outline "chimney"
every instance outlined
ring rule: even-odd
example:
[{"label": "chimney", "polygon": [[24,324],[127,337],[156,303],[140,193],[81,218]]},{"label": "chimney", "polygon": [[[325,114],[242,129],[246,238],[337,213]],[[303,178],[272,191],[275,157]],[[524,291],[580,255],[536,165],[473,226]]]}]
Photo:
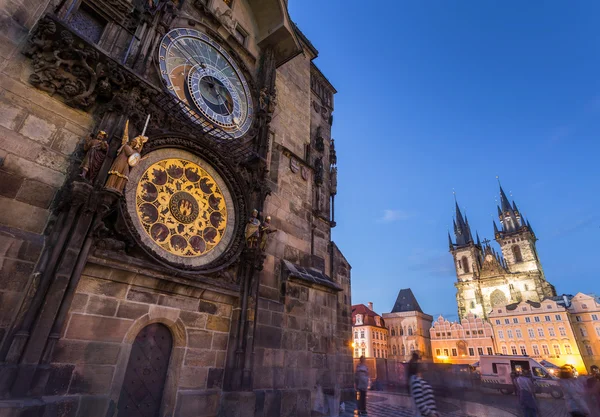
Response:
[{"label": "chimney", "polygon": [[368,304],[368,308],[372,311],[373,311],[373,302],[369,302]]}]

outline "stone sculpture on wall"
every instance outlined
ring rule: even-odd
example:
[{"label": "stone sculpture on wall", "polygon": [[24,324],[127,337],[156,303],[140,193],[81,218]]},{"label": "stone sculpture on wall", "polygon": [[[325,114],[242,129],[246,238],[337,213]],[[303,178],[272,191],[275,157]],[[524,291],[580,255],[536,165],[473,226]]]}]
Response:
[{"label": "stone sculpture on wall", "polygon": [[105,159],[108,148],[108,144],[106,140],[107,134],[103,131],[99,131],[95,137],[91,135],[85,139],[84,147],[85,155],[81,165],[81,171],[80,176],[88,181],[93,182],[97,175]]},{"label": "stone sculpture on wall", "polygon": [[260,227],[260,250],[263,251],[266,249],[269,239],[269,235],[278,231],[272,227],[271,222],[271,216],[267,216],[264,221]]},{"label": "stone sculpture on wall", "polygon": [[261,222],[258,218],[258,210],[254,209],[252,212],[252,214],[247,223],[245,231],[245,236],[247,247],[254,249],[258,247],[259,242]]},{"label": "stone sculpture on wall", "polygon": [[129,121],[127,121],[125,127],[123,135],[122,144],[112,165],[108,173],[109,175],[105,187],[106,188],[121,194],[128,181],[128,176],[132,168],[139,162],[141,150],[148,139],[146,136],[137,136],[131,141],[129,141],[128,129]]}]

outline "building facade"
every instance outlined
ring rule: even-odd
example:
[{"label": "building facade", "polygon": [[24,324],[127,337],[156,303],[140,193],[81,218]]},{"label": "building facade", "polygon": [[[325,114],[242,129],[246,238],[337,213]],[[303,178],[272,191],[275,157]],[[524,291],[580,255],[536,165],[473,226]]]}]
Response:
[{"label": "building facade", "polygon": [[373,311],[373,304],[370,302],[368,307],[362,304],[352,306],[352,319],[353,325],[352,329],[354,338],[353,340],[354,358],[359,358],[364,356],[366,358],[388,358],[389,354],[389,334],[384,319],[378,314]]},{"label": "building facade", "polygon": [[506,355],[528,355],[537,360],[546,360],[558,366],[569,364],[575,366],[580,373],[585,373],[585,366],[578,345],[576,335],[571,326],[568,310],[554,299],[545,299],[541,303],[528,301],[495,307],[489,315],[489,319],[493,326],[498,353]]},{"label": "building facade", "polygon": [[432,354],[434,363],[447,363],[468,365],[472,365],[478,361],[482,355],[491,355],[496,352],[494,340],[494,333],[492,327],[489,322],[470,313],[466,318],[462,319],[460,323],[448,321],[441,316],[434,322],[430,330]]},{"label": "building facade", "polygon": [[394,306],[391,312],[382,314],[389,332],[389,357],[395,359],[402,361],[409,361],[413,351],[418,351],[423,361],[432,361],[430,331],[433,318],[422,311],[411,289],[401,289]]},{"label": "building facade", "polygon": [[588,373],[591,366],[594,365],[600,366],[600,300],[594,295],[590,295],[579,293],[570,299],[568,306],[569,318],[578,347]]},{"label": "building facade", "polygon": [[314,387],[340,388],[345,395],[352,395],[350,265],[331,238],[337,182],[337,157],[331,133],[335,88],[312,62],[319,52],[290,20],[285,0],[250,1],[246,0],[99,0],[33,1],[16,0],[4,7],[0,54],[0,385],[3,409],[14,408],[12,415],[129,416],[142,405],[150,416],[215,416],[224,410],[255,410],[259,416],[279,416],[293,408],[298,416],[309,416]]},{"label": "building facade", "polygon": [[489,241],[482,243],[477,233],[474,240],[467,217],[463,216],[457,202],[455,205],[456,215],[454,222],[455,243],[448,234],[450,252],[454,258],[457,280],[455,284],[457,291],[458,314],[461,319],[471,313],[484,319],[494,307],[527,300],[537,302],[556,295],[554,287],[546,281],[537,250],[536,245],[537,238],[530,224],[518,209],[514,201],[511,205],[501,186],[500,188],[500,206],[497,208],[501,229],[493,222],[495,240],[500,246],[502,254],[498,253],[489,245]]}]

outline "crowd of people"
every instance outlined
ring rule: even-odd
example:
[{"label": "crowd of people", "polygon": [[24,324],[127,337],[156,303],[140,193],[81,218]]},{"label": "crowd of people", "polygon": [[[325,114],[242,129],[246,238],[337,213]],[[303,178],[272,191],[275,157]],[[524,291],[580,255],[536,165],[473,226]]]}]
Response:
[{"label": "crowd of people", "polygon": [[[594,364],[590,369],[590,376],[577,378],[572,367],[568,366],[561,367],[558,374],[567,412],[572,417],[600,417],[600,368]],[[412,399],[414,413],[415,417],[439,417],[436,406],[433,388],[422,377],[419,367],[419,353],[414,352],[408,364],[407,375],[409,394]],[[534,379],[530,371],[526,369],[513,374],[513,382],[523,417],[543,417],[539,405]],[[355,373],[357,394],[357,402],[359,415],[363,416],[367,415],[367,391],[369,387],[369,373],[365,358],[361,357]]]}]

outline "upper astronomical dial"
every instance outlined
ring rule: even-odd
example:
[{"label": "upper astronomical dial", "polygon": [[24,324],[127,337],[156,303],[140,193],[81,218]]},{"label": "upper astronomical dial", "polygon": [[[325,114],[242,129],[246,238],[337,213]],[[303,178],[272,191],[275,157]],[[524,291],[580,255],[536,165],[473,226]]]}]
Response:
[{"label": "upper astronomical dial", "polygon": [[170,92],[186,104],[193,111],[200,114],[211,123],[219,127],[235,138],[240,137],[248,131],[252,123],[253,115],[252,101],[248,85],[243,75],[229,54],[217,43],[205,34],[193,29],[174,29],[165,35],[159,50],[159,60],[162,77]]}]

